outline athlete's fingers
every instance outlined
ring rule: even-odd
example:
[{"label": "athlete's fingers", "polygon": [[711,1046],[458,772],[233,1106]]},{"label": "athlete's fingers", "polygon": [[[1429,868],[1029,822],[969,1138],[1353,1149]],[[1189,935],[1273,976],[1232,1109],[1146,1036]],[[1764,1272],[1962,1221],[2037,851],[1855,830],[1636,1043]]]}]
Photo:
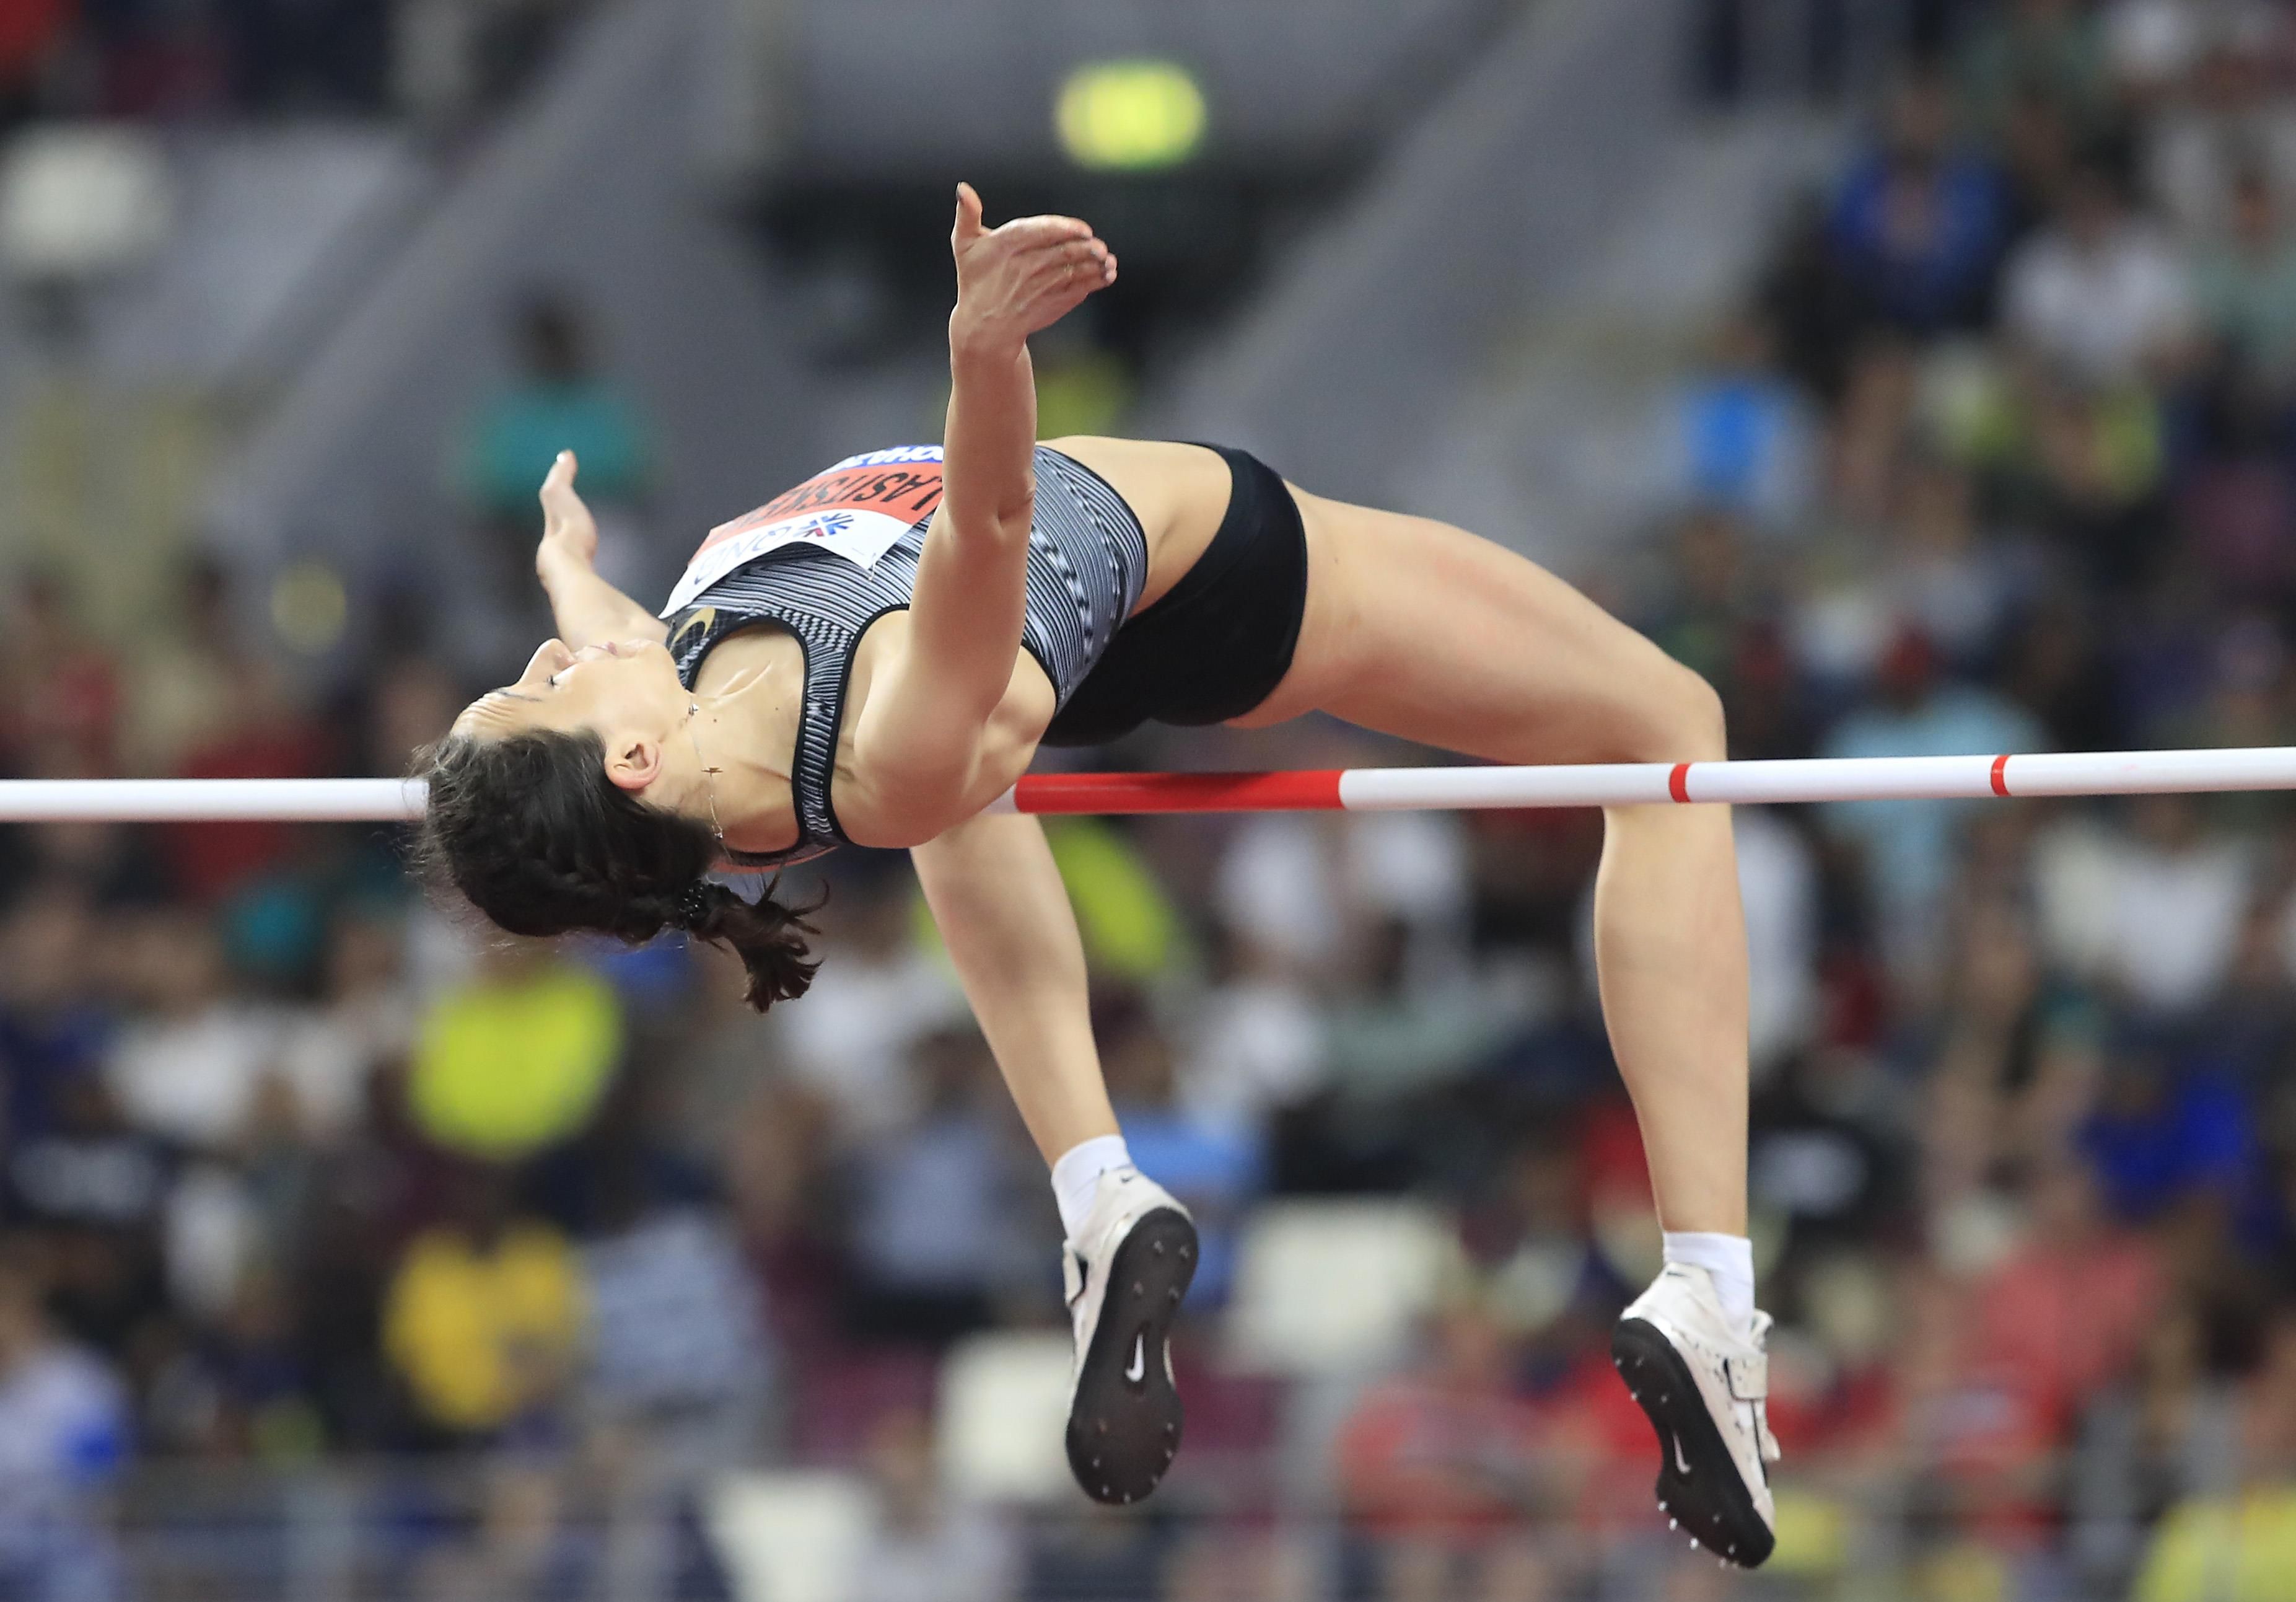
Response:
[{"label": "athlete's fingers", "polygon": [[982,221],[982,205],[980,196],[969,183],[960,182],[956,188],[955,218],[952,232],[952,243],[960,248],[980,237],[986,232]]},{"label": "athlete's fingers", "polygon": [[1097,274],[1109,255],[1104,245],[1096,241],[1073,242],[1051,249],[1031,251],[1018,263],[1031,282],[1040,279],[1054,280],[1087,274]]},{"label": "athlete's fingers", "polygon": [[563,516],[570,510],[580,510],[582,504],[573,487],[578,466],[574,452],[568,448],[558,454],[540,489],[539,498],[547,516],[554,519]]},{"label": "athlete's fingers", "polygon": [[994,230],[1000,242],[1006,242],[1016,250],[1028,250],[1087,240],[1093,236],[1091,227],[1078,219],[1056,216],[1039,216],[1012,220]]}]

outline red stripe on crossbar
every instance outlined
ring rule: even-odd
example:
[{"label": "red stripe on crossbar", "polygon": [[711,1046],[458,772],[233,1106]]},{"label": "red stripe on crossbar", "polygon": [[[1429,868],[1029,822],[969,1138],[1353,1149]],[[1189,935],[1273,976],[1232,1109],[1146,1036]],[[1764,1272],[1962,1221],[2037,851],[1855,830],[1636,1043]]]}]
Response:
[{"label": "red stripe on crossbar", "polygon": [[1019,812],[1039,815],[1315,810],[1341,809],[1340,769],[1251,773],[1114,774],[1054,774],[1023,776],[1015,787],[1014,803]]},{"label": "red stripe on crossbar", "polygon": [[1687,783],[1691,764],[1684,762],[1674,765],[1669,777],[1669,793],[1674,801],[1686,804],[1690,800]]},{"label": "red stripe on crossbar", "polygon": [[1995,759],[1990,768],[1990,785],[1995,795],[2006,798],[2012,796],[2005,781],[2005,767],[2011,757],[2007,754],[2001,754]]}]

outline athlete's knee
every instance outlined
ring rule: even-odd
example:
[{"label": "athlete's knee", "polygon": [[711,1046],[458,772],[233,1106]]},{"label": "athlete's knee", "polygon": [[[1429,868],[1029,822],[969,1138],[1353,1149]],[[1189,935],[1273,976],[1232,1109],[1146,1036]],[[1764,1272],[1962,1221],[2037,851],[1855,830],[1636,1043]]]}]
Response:
[{"label": "athlete's knee", "polygon": [[1724,707],[1720,696],[1702,674],[1671,661],[1651,690],[1640,720],[1649,749],[1639,760],[1697,761],[1722,760],[1727,752]]}]

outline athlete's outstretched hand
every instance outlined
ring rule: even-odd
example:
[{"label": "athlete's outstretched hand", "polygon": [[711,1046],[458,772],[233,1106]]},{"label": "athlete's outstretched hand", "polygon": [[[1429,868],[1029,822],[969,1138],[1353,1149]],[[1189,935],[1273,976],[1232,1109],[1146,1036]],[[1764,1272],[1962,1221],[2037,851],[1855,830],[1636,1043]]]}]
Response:
[{"label": "athlete's outstretched hand", "polygon": [[1115,256],[1086,223],[1070,217],[1039,216],[1014,219],[991,230],[983,226],[981,200],[969,184],[959,184],[951,241],[958,280],[958,300],[951,319],[952,344],[992,348],[1020,345],[1032,333],[1059,320],[1094,292],[1115,282],[1118,268]]},{"label": "athlete's outstretched hand", "polygon": [[537,555],[537,570],[545,568],[554,555],[570,557],[585,568],[593,567],[599,537],[592,514],[573,487],[578,465],[572,450],[561,450],[541,488],[539,497],[545,518],[545,530]]}]

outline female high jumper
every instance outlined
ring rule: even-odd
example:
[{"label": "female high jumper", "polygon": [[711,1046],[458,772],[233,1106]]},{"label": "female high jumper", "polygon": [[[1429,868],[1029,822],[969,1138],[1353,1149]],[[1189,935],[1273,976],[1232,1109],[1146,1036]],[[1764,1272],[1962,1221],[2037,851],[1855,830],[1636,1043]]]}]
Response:
[{"label": "female high jumper", "polygon": [[[977,193],[960,185],[952,241],[957,279],[945,443],[855,456],[709,535],[658,619],[594,572],[594,530],[562,455],[540,490],[547,522],[537,563],[563,638],[545,642],[517,681],[472,702],[427,759],[426,850],[445,876],[499,926],[525,936],[595,929],[636,942],[674,927],[739,953],[758,1008],[802,995],[813,972],[800,913],[709,878],[717,865],[775,866],[847,843],[907,849],[972,1008],[1050,1173],[1067,1239],[1062,1265],[1077,1344],[1067,1456],[1087,1495],[1121,1504],[1151,1492],[1177,1450],[1181,1418],[1165,1340],[1194,1267],[1195,1233],[1185,1208],[1132,1165],[1100,1076],[1078,925],[1036,820],[982,811],[1028,768],[1039,745],[1103,743],[1145,722],[1261,727],[1312,711],[1473,757],[1506,763],[1701,761],[1726,755],[1718,698],[1700,678],[1532,563],[1451,526],[1316,497],[1238,449],[1087,437],[1039,443],[1029,339],[1117,278],[1117,258],[1081,220],[1035,216],[987,229]],[[1636,1107],[1665,1237],[1665,1269],[1615,1327],[1613,1358],[1659,1435],[1660,1506],[1718,1557],[1753,1567],[1774,1546],[1765,1340],[1745,1228],[1748,968],[1728,810],[1718,806],[1611,808],[1595,893],[1595,949],[1608,1034]]]}]

